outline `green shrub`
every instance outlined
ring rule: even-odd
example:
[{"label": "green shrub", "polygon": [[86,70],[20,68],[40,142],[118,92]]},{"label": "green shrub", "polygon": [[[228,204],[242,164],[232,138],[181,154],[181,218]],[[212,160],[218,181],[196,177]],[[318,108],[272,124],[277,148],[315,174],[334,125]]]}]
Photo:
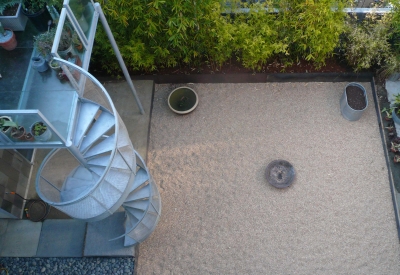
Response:
[{"label": "green shrub", "polygon": [[390,16],[379,16],[375,14],[369,14],[360,24],[353,15],[347,22],[347,29],[345,35],[344,41],[342,46],[344,50],[344,55],[349,65],[352,66],[355,71],[359,71],[363,69],[369,69],[375,66],[381,66],[385,60],[391,53],[391,47],[389,41],[390,35]]},{"label": "green shrub", "polygon": [[331,57],[339,42],[339,37],[343,32],[345,28],[345,14],[342,10],[346,2],[339,0],[322,0],[318,1],[306,0],[287,0],[280,2],[280,10],[278,18],[276,22],[280,36],[280,40],[288,44],[288,52],[291,57],[298,60],[303,58],[306,60],[315,62],[317,66],[324,64],[326,58]]},{"label": "green shrub", "polygon": [[260,70],[265,63],[273,56],[280,53],[287,53],[287,45],[284,41],[280,41],[278,31],[275,24],[276,18],[276,14],[270,12],[266,12],[267,6],[262,4],[252,4],[248,13],[241,14],[236,17],[235,24],[236,28],[235,39],[235,49],[239,59],[245,67],[255,70]]}]

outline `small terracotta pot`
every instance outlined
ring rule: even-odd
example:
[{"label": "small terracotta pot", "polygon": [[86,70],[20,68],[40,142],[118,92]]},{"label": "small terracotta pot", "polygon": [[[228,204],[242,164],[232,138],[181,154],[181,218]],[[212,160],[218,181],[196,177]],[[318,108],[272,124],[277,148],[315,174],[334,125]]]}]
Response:
[{"label": "small terracotta pot", "polygon": [[34,136],[30,133],[26,133],[25,136],[25,140],[28,141],[34,141]]},{"label": "small terracotta pot", "polygon": [[12,128],[11,133],[12,138],[23,141],[24,139],[25,141],[25,128],[23,126],[19,126],[18,129],[18,131],[16,128]]},{"label": "small terracotta pot", "polygon": [[11,29],[5,28],[4,29],[12,32],[12,36],[7,41],[1,42],[0,41],[0,46],[2,47],[6,50],[10,51],[15,49],[17,45],[17,42],[15,34]]}]

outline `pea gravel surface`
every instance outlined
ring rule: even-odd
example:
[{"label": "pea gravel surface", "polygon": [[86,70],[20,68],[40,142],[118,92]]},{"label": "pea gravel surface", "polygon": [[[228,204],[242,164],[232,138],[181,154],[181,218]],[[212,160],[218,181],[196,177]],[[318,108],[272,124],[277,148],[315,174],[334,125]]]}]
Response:
[{"label": "pea gravel surface", "polygon": [[[80,275],[84,274],[91,275],[99,275],[112,274],[129,275],[133,274],[134,266],[134,257],[104,258],[98,258],[100,257],[92,258],[29,258],[5,257],[0,259],[0,266],[6,269],[9,275],[21,275],[40,274],[47,275],[45,274],[58,275]],[[0,270],[0,275],[6,274],[6,272]]]},{"label": "pea gravel surface", "polygon": [[[160,222],[151,236],[140,245],[137,261],[137,274],[305,274],[400,274],[400,248],[384,153],[370,83],[362,83],[368,92],[369,105],[360,120],[351,122],[341,117],[339,101],[347,83],[312,83],[183,84],[194,88],[199,96],[199,106],[189,115],[178,115],[169,110],[167,102],[168,95],[177,85],[164,84],[156,85],[153,104],[148,157],[148,167],[159,187],[163,205]],[[291,187],[278,189],[270,185],[265,178],[265,168],[272,160],[284,159],[294,166],[296,176]]]}]

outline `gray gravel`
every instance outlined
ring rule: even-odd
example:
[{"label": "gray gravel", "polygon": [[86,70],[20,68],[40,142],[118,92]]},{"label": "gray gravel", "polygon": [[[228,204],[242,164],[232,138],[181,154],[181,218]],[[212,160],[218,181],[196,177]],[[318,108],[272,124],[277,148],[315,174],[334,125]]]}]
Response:
[{"label": "gray gravel", "polygon": [[[17,258],[4,257],[6,258],[0,258],[0,265],[8,270],[8,274],[25,274],[23,275],[32,274],[38,274],[77,275],[85,275],[83,274],[94,275],[112,274],[116,275],[133,274],[134,266],[134,257],[106,258],[97,257],[93,258]],[[7,274],[3,271],[0,271],[0,275]]]},{"label": "gray gravel", "polygon": [[[168,109],[167,96],[177,85],[156,85],[153,104],[148,157],[148,167],[160,189],[163,207],[160,222],[151,236],[141,244],[137,267],[137,274],[232,274],[359,275],[400,275],[400,249],[386,163],[370,83],[361,83],[367,90],[370,104],[359,121],[349,122],[341,116],[339,102],[347,83],[311,83],[268,83],[220,84],[202,83],[192,85],[199,96],[199,105],[192,114],[178,116]],[[296,175],[293,185],[285,189],[276,189],[265,180],[265,168],[272,160],[285,159],[295,167]]]}]

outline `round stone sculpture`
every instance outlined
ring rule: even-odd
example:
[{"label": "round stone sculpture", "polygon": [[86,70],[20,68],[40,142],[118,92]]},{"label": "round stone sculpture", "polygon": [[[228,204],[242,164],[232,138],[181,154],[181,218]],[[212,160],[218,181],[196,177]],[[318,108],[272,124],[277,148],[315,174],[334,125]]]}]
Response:
[{"label": "round stone sculpture", "polygon": [[268,164],[268,165],[266,169],[266,178],[269,183],[273,186],[277,188],[284,188],[289,187],[292,183],[294,179],[295,175],[295,171],[292,165],[288,162],[284,160],[275,160]]}]

